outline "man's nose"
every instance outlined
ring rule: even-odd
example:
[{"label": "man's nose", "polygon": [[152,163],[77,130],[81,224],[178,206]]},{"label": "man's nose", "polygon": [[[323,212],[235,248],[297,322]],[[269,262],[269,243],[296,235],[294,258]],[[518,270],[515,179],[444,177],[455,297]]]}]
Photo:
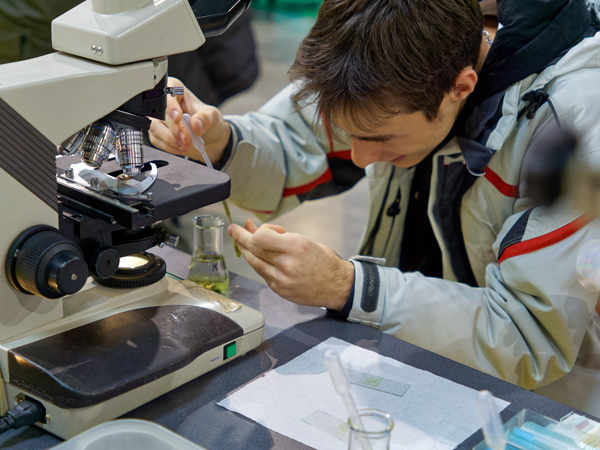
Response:
[{"label": "man's nose", "polygon": [[361,168],[364,168],[368,165],[379,160],[381,156],[382,151],[378,149],[372,145],[366,145],[363,143],[352,142],[351,153],[352,160],[354,164]]}]

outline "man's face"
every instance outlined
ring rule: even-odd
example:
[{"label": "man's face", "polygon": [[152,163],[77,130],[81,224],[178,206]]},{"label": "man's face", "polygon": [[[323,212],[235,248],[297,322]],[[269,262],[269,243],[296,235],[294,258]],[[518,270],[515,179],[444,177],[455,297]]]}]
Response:
[{"label": "man's face", "polygon": [[406,168],[414,166],[426,158],[449,133],[455,121],[459,111],[457,103],[446,98],[441,104],[438,117],[432,121],[428,120],[422,112],[396,115],[384,120],[380,125],[367,132],[361,130],[343,118],[336,120],[336,125],[351,136],[351,149],[352,161],[359,167],[363,168],[372,162],[388,162],[400,168]]}]

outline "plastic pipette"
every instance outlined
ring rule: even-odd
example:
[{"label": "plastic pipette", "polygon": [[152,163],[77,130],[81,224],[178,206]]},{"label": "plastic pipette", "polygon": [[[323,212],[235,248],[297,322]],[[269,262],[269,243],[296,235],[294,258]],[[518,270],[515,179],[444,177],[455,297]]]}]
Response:
[{"label": "plastic pipette", "polygon": [[501,419],[498,413],[494,396],[488,390],[483,390],[478,393],[477,402],[477,407],[480,419],[482,423],[482,429],[485,441],[490,450],[504,450],[506,447],[506,438]]},{"label": "plastic pipette", "polygon": [[191,117],[188,113],[184,113],[182,118],[190,134],[192,142],[193,147],[197,149],[201,153],[205,163],[210,169],[214,169],[213,168],[212,164],[205,150],[204,143],[203,139],[197,135],[193,130],[191,124]]},{"label": "plastic pipette", "polygon": [[[338,355],[333,349],[328,349],[324,351],[323,360],[324,364],[327,369],[333,384],[336,390],[343,400],[350,418],[358,424],[361,430],[364,430],[365,428],[351,395],[350,389],[350,385],[347,378]],[[361,439],[360,441],[364,450],[371,450],[371,446],[365,440]]]},{"label": "plastic pipette", "polygon": [[[203,139],[194,132],[191,125],[191,117],[188,113],[184,113],[182,117],[185,124],[190,134],[193,146],[201,153],[205,163],[210,169],[214,169],[212,164],[205,150],[204,143]],[[224,200],[222,201],[226,215],[230,224],[233,223],[230,211],[227,202]],[[232,241],[234,250],[237,257],[241,257],[240,251],[235,241]]]}]

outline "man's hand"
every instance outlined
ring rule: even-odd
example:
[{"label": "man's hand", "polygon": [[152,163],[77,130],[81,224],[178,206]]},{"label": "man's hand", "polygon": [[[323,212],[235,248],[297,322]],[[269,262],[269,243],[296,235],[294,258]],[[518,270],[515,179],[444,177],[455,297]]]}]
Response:
[{"label": "man's hand", "polygon": [[252,220],[248,220],[243,228],[237,225],[229,225],[228,232],[239,246],[244,257],[257,273],[264,278],[270,288],[283,298],[302,305],[320,306],[339,311],[344,305],[352,288],[354,277],[354,267],[352,263],[341,258],[331,249],[296,233],[288,233],[280,226],[267,224],[257,227]]},{"label": "man's hand", "polygon": [[187,128],[182,119],[184,113],[190,114],[192,128],[197,135],[203,138],[205,145],[205,149],[212,163],[218,162],[221,158],[230,136],[231,130],[218,109],[203,103],[177,79],[169,77],[168,86],[184,87],[184,95],[169,96],[167,101],[166,120],[152,119],[149,135],[152,144],[156,147],[173,154],[185,156],[204,162],[200,152],[194,148]]}]

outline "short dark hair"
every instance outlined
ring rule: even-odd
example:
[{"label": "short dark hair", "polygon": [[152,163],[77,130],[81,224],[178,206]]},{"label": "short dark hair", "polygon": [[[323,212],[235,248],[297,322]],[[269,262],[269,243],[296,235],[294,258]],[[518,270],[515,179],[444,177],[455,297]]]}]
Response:
[{"label": "short dark hair", "polygon": [[437,116],[442,100],[451,90],[459,73],[468,66],[475,67],[482,43],[483,17],[477,0],[324,0],[314,25],[298,48],[296,59],[289,72],[291,81],[299,81],[300,89],[295,96],[296,103],[310,99],[317,103],[320,114],[327,120],[343,115],[362,129],[368,129],[384,118],[397,114],[422,111],[428,120],[433,121]]}]

